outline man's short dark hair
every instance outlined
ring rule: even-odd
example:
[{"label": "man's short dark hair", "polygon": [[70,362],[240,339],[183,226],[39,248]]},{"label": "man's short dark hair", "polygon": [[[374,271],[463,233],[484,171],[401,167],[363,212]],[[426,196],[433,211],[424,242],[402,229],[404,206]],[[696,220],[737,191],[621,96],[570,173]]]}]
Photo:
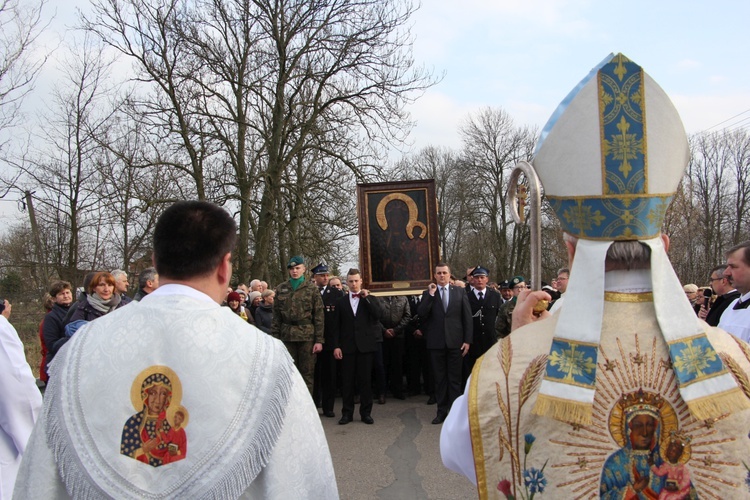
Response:
[{"label": "man's short dark hair", "polygon": [[728,266],[726,265],[728,264],[720,264],[711,269],[709,276],[710,276],[716,273],[716,274],[723,277],[724,272]]},{"label": "man's short dark hair", "polygon": [[449,269],[450,272],[450,267],[448,263],[444,262],[440,261],[442,262],[438,262],[435,266],[435,270],[436,269],[439,267],[445,267]]},{"label": "man's short dark hair", "polygon": [[360,270],[356,268],[350,268],[348,272],[347,271],[347,276],[356,275],[361,275]]},{"label": "man's short dark hair", "polygon": [[727,256],[740,250],[744,250],[742,256],[742,260],[744,264],[750,266],[750,240],[746,240],[734,246],[728,250],[725,254]]},{"label": "man's short dark hair", "polygon": [[142,289],[146,287],[149,281],[154,281],[157,274],[159,274],[155,267],[150,267],[141,271],[138,277],[139,287]]},{"label": "man's short dark hair", "polygon": [[215,269],[227,253],[231,253],[234,248],[237,236],[236,224],[232,217],[221,207],[205,201],[184,201],[173,204],[160,217],[154,230],[154,261],[159,274],[170,279],[187,279],[206,275]]}]

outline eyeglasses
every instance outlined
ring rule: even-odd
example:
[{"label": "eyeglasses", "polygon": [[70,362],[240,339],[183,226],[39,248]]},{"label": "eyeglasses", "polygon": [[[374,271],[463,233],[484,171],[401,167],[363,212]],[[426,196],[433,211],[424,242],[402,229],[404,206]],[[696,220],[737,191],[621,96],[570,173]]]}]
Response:
[{"label": "eyeglasses", "polygon": [[512,288],[514,289],[520,290],[524,289],[527,289],[531,288],[530,286],[526,285],[517,285]]},{"label": "eyeglasses", "polygon": [[724,279],[726,278],[723,275],[722,277],[714,278],[710,278],[709,281],[711,282]]}]

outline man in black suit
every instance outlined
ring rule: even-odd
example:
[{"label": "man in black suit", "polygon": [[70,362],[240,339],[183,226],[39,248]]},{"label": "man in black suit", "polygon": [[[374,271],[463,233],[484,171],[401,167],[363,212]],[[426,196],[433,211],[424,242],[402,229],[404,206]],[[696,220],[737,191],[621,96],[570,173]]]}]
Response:
[{"label": "man in black suit", "polygon": [[371,378],[374,354],[378,347],[377,341],[381,334],[380,320],[383,313],[383,307],[380,299],[369,294],[367,290],[361,289],[362,282],[359,270],[350,268],[347,277],[348,293],[336,302],[335,313],[335,323],[337,330],[334,348],[334,358],[342,360],[342,385],[343,399],[342,416],[338,424],[348,424],[353,419],[355,382],[360,392],[360,418],[366,425],[375,423],[371,415],[373,400]]},{"label": "man in black suit", "polygon": [[322,351],[317,354],[315,370],[315,394],[319,395],[323,415],[330,418],[335,417],[334,406],[336,391],[336,363],[333,352],[338,331],[335,322],[336,318],[335,314],[337,301],[345,295],[342,290],[329,286],[329,270],[326,264],[322,263],[312,269],[314,276],[313,278],[321,293],[324,307],[324,342]]},{"label": "man in black suit", "polygon": [[467,291],[470,306],[473,319],[473,340],[468,354],[464,359],[463,387],[470,374],[476,361],[497,341],[495,326],[498,312],[503,302],[500,293],[487,287],[489,271],[480,265],[472,269],[472,286]]},{"label": "man in black suit", "polygon": [[435,283],[431,283],[422,296],[417,312],[422,321],[421,329],[424,333],[435,380],[435,394],[437,401],[437,414],[431,423],[439,424],[444,421],[454,400],[462,393],[462,380],[463,358],[468,353],[472,339],[473,328],[471,311],[466,290],[450,284],[450,267],[444,263],[438,263],[435,269]]},{"label": "man in black suit", "polygon": [[698,316],[706,321],[711,326],[718,326],[722,314],[733,301],[741,295],[734,287],[724,273],[727,267],[726,263],[712,268],[709,281],[711,288],[717,296],[709,310],[703,302]]}]

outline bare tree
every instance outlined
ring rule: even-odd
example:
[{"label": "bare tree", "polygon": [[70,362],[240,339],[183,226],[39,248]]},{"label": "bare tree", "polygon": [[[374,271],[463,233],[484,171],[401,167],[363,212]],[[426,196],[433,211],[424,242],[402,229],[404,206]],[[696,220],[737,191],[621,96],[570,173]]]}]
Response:
[{"label": "bare tree", "polygon": [[103,98],[107,91],[104,85],[108,65],[102,58],[100,49],[90,44],[90,40],[84,40],[80,46],[72,47],[62,69],[65,75],[56,87],[53,107],[40,118],[44,125],[37,127],[36,150],[13,163],[23,175],[21,186],[33,193],[39,222],[46,234],[44,252],[56,269],[56,274],[63,279],[75,280],[82,262],[92,268],[97,262],[97,251],[102,221],[99,166],[101,152],[95,135],[108,116]]},{"label": "bare tree", "polygon": [[142,116],[172,151],[160,160],[192,176],[198,197],[237,203],[240,223],[238,275],[242,278],[268,276],[272,242],[279,241],[274,233],[280,198],[292,199],[295,195],[284,190],[295,185],[285,181],[299,158],[336,161],[347,168],[354,179],[366,178],[384,144],[402,139],[410,124],[404,107],[433,82],[429,74],[413,66],[408,22],[415,8],[410,0],[344,0],[336,2],[314,2],[254,0],[168,1],[157,5],[145,0],[96,0],[93,16],[84,19],[84,26],[137,63],[138,78],[152,90],[135,103]]},{"label": "bare tree", "polygon": [[732,132],[702,133],[690,137],[691,161],[674,199],[668,211],[664,229],[672,238],[670,256],[678,274],[684,282],[705,283],[710,268],[724,261],[724,253],[729,247],[750,236],[747,211],[750,200],[750,136],[741,129]]},{"label": "bare tree", "polygon": [[40,34],[46,26],[42,20],[42,12],[47,0],[39,0],[30,4],[23,3],[19,0],[0,0],[0,132],[14,125],[19,118],[19,108],[24,97],[33,89],[33,85],[39,72],[46,60],[46,56],[41,58],[31,52]]},{"label": "bare tree", "polygon": [[469,118],[459,131],[463,138],[462,162],[465,167],[464,175],[468,175],[473,179],[476,191],[472,193],[472,206],[477,212],[472,229],[477,233],[486,234],[488,239],[485,248],[491,253],[492,263],[500,274],[508,275],[529,270],[530,255],[528,227],[514,224],[508,209],[508,194],[510,173],[519,161],[531,159],[536,134],[535,130],[524,127],[517,127],[508,113],[501,109],[485,108]]}]

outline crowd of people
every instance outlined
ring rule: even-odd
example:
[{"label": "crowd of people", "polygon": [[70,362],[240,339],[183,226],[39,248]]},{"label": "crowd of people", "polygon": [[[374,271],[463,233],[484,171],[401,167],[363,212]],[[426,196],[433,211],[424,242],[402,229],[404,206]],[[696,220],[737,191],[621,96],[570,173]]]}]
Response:
[{"label": "crowd of people", "polygon": [[[460,379],[457,374],[448,397],[446,373],[459,373],[459,368],[453,367],[451,371],[440,369],[445,360],[433,359],[422,325],[428,314],[418,315],[419,305],[425,296],[420,294],[384,296],[367,300],[373,304],[373,321],[368,335],[373,340],[363,349],[372,353],[371,360],[364,356],[355,343],[347,346],[357,363],[343,362],[343,352],[337,357],[334,351],[346,342],[347,330],[357,330],[353,324],[341,325],[337,300],[351,292],[352,284],[359,295],[369,293],[361,289],[361,277],[350,284],[348,277],[331,276],[328,265],[322,263],[312,268],[309,277],[302,257],[295,257],[289,262],[290,282],[283,283],[277,289],[283,298],[275,309],[276,290],[270,289],[267,282],[254,278],[249,285],[240,282],[236,287],[229,287],[222,305],[267,334],[282,338],[294,359],[322,416],[333,417],[335,396],[348,394],[352,402],[344,402],[343,420],[349,420],[353,400],[361,401],[361,390],[374,396],[365,396],[365,408],[370,397],[378,404],[386,404],[387,395],[399,400],[424,394],[428,404],[438,404],[437,395],[443,394],[436,421],[443,421],[456,395],[460,393],[477,360],[496,342],[512,331],[512,315],[518,295],[528,288],[525,277],[518,275],[503,281],[490,281],[490,271],[481,265],[466,269],[466,274],[459,279],[448,267],[447,282],[451,287],[466,292],[472,326],[464,329],[472,331],[468,351],[461,353],[461,359],[453,361],[456,366],[460,364]],[[49,288],[48,313],[39,327],[43,358],[40,366],[40,380],[48,381],[47,366],[61,347],[83,323],[100,317],[133,301],[139,301],[159,287],[158,274],[154,268],[147,268],[138,275],[138,288],[132,300],[128,295],[128,273],[120,270],[87,274],[76,302],[70,282],[56,280]],[[723,312],[742,294],[735,287],[728,264],[720,264],[710,271],[709,285],[702,288],[689,283],[682,288],[698,316],[712,326],[719,326]],[[548,283],[542,282],[542,289],[551,296],[547,310],[559,306],[570,278],[570,270],[562,267]],[[295,306],[296,319],[290,319],[290,304],[300,304],[300,294],[310,293],[305,297],[306,307]],[[365,420],[372,420],[371,409],[363,409]],[[316,289],[321,297],[320,304],[311,298]],[[730,331],[734,330],[739,336],[744,331],[733,324]],[[295,291],[290,283],[296,279],[301,281]],[[276,329],[274,330],[274,309],[278,312]]]}]

